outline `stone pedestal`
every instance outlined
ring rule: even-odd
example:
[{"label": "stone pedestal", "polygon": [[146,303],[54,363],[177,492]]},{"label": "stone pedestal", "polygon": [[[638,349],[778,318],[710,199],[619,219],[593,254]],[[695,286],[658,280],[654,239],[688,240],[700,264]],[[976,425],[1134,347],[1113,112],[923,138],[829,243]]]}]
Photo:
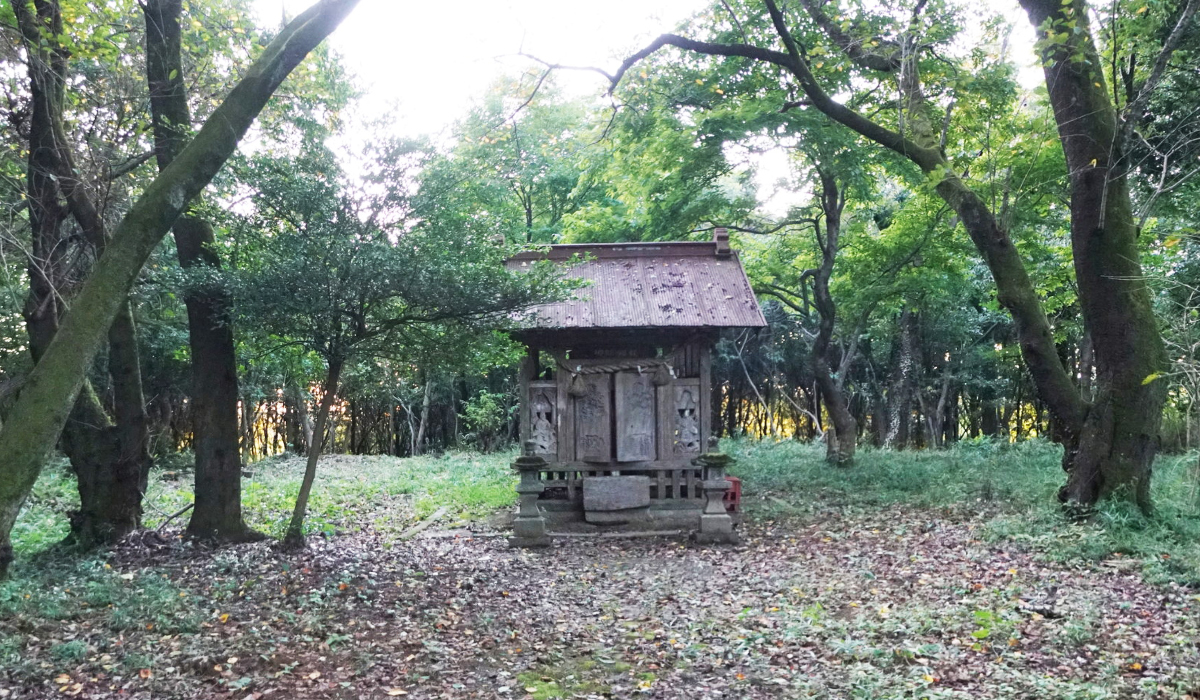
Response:
[{"label": "stone pedestal", "polygon": [[704,469],[704,478],[702,485],[706,502],[701,516],[700,529],[692,538],[699,543],[738,543],[740,539],[733,529],[733,521],[724,504],[724,497],[731,485],[725,477],[725,470],[733,461],[729,455],[716,451],[716,445],[710,445],[710,451],[693,460],[693,464]]},{"label": "stone pedestal", "polygon": [[547,535],[545,519],[538,505],[538,500],[545,488],[539,474],[547,467],[547,462],[541,457],[533,454],[533,442],[526,442],[525,453],[512,462],[512,467],[521,477],[516,489],[519,499],[517,514],[513,524],[513,536],[508,539],[510,546],[521,547],[545,547],[551,545],[551,538]]},{"label": "stone pedestal", "polygon": [[649,521],[650,491],[650,478],[646,476],[627,476],[614,476],[587,477],[583,479],[583,501],[585,522],[601,525],[619,525]]}]

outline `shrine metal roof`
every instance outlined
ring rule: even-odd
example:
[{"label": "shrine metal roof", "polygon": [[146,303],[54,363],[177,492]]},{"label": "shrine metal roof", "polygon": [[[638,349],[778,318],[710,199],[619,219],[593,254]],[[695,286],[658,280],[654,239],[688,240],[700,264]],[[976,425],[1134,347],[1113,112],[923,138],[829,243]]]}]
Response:
[{"label": "shrine metal roof", "polygon": [[730,250],[727,233],[718,228],[713,241],[557,245],[521,253],[505,262],[510,269],[521,269],[540,259],[567,262],[578,255],[583,261],[566,267],[565,277],[587,281],[569,300],[536,306],[521,317],[521,325],[525,330],[540,329],[731,328],[762,327],[767,324],[735,251]]}]

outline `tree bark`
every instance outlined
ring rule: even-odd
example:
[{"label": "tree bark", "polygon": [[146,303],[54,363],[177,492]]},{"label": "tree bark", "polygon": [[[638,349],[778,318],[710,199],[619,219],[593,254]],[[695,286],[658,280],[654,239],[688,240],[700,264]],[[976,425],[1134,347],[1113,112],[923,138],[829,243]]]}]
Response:
[{"label": "tree bark", "polygon": [[935,181],[937,193],[952,207],[993,275],[999,301],[1013,317],[1025,363],[1041,400],[1054,416],[1070,477],[1059,497],[1085,507],[1103,496],[1123,489],[1144,508],[1148,508],[1150,472],[1165,393],[1164,382],[1156,378],[1164,366],[1164,353],[1141,272],[1115,110],[1108,96],[1099,56],[1090,36],[1085,0],[1021,0],[1035,26],[1054,24],[1068,38],[1063,42],[1050,44],[1043,56],[1048,88],[1071,176],[1072,245],[1084,323],[1093,334],[1096,359],[1096,399],[1091,406],[1081,398],[1075,383],[1058,357],[1051,328],[1023,262],[1008,233],[982,199],[962,181],[943,152],[919,78],[920,39],[907,33],[898,41],[883,41],[878,51],[841,33],[815,2],[804,2],[805,10],[850,60],[865,68],[896,75],[903,118],[899,130],[893,130],[834,100],[818,83],[776,0],[763,0],[785,52],[746,44],[717,44],[666,33],[626,59],[611,80],[614,87],[634,64],[667,45],[702,54],[743,57],[780,66],[794,76],[810,104],[834,121],[910,160]]},{"label": "tree bark", "polygon": [[1094,350],[1090,334],[1085,329],[1079,345],[1079,384],[1081,395],[1089,402],[1094,399],[1092,388],[1094,364]]},{"label": "tree bark", "polygon": [[[257,536],[243,522],[240,500],[241,466],[237,418],[238,383],[235,346],[229,316],[230,299],[223,289],[211,285],[202,290],[190,289],[183,295],[188,317],[192,381],[191,386],[193,445],[195,457],[195,504],[186,533],[191,537],[235,541]],[[180,18],[183,0],[145,0],[142,5],[146,26],[146,65],[156,158],[160,171],[166,169],[187,144],[191,130],[191,117],[187,99],[182,62]],[[185,214],[176,221],[173,230],[180,265],[185,269],[199,267],[220,268],[220,260],[211,247],[214,242],[212,227],[200,218]]]},{"label": "tree bark", "polygon": [[283,542],[284,548],[303,548],[305,544],[303,524],[312,487],[315,480],[317,464],[323,448],[325,431],[328,424],[330,411],[338,389],[343,363],[340,359],[330,360],[323,388],[323,394],[315,421],[314,433],[317,437],[315,442],[309,446],[306,468],[291,520]]},{"label": "tree bark", "polygon": [[431,405],[432,381],[427,375],[424,386],[422,403],[418,427],[416,435],[414,439],[414,455],[424,454],[425,450],[425,441],[429,420],[429,416]]},{"label": "tree bark", "polygon": [[916,345],[914,337],[916,317],[909,308],[905,306],[899,318],[887,400],[888,408],[887,412],[889,420],[882,445],[890,449],[903,449],[909,442],[912,417],[912,391],[916,369]]},{"label": "tree bark", "polygon": [[931,407],[927,405],[919,386],[917,392],[921,411],[924,415],[923,423],[926,435],[926,448],[941,448],[945,446],[944,436],[947,417],[948,402],[951,397],[951,390],[953,377],[950,366],[948,364],[943,370],[942,379],[937,402]]},{"label": "tree bark", "polygon": [[308,410],[308,400],[307,391],[297,386],[294,390],[295,404],[301,431],[302,444],[296,450],[298,454],[307,455],[313,444],[314,428],[312,418]]},{"label": "tree bark", "polygon": [[[65,268],[64,253],[72,244],[60,229],[69,212],[80,228],[85,244],[102,253],[108,240],[107,229],[75,164],[63,121],[67,50],[59,41],[63,25],[59,3],[48,0],[31,5],[14,1],[13,7],[27,55],[31,92],[30,151],[28,162],[27,194],[29,198],[33,254],[29,262],[30,292],[25,311],[32,358],[38,363],[55,336],[64,306],[60,301],[72,294],[71,272]],[[79,395],[62,432],[62,444],[77,479],[81,507],[70,514],[72,541],[87,546],[110,543],[140,526],[142,499],[151,462],[138,350],[131,306],[125,301],[109,330],[108,366],[113,392],[114,416],[109,416],[89,384]]]},{"label": "tree bark", "polygon": [[813,296],[819,319],[818,332],[813,344],[811,362],[818,388],[833,425],[825,431],[827,461],[839,466],[850,466],[856,452],[857,424],[844,391],[832,374],[831,343],[836,321],[836,306],[830,292],[829,285],[839,246],[841,216],[845,205],[845,198],[835,177],[828,171],[818,168],[820,189],[817,193],[824,218],[824,235],[819,220],[815,225],[818,245],[822,254],[821,265],[814,271]]},{"label": "tree bark", "polygon": [[34,367],[0,434],[0,555],[0,576],[5,575],[12,557],[11,530],[20,509],[35,482],[46,457],[67,420],[90,364],[147,258],[194,196],[204,189],[226,160],[277,87],[298,63],[338,25],[358,0],[322,0],[285,26],[173,163],[149,185],[129,210],[61,324],[40,362]]},{"label": "tree bark", "polygon": [[1051,103],[1069,171],[1072,249],[1080,305],[1093,348],[1095,368],[1094,400],[1083,424],[1075,454],[1070,455],[1068,480],[1059,497],[1068,504],[1088,506],[1105,496],[1122,490],[1145,511],[1151,510],[1150,482],[1167,383],[1158,376],[1167,366],[1165,351],[1139,261],[1138,234],[1128,187],[1121,125],[1106,86],[1101,60],[1090,33],[1087,4],[1081,0],[1066,3],[1040,0],[1020,0],[1038,32],[1063,32],[1064,40],[1047,42],[1041,56]]},{"label": "tree bark", "polygon": [[1000,428],[1001,424],[999,412],[997,408],[995,399],[982,399],[980,426],[982,435],[989,437],[996,437],[1000,436]]}]

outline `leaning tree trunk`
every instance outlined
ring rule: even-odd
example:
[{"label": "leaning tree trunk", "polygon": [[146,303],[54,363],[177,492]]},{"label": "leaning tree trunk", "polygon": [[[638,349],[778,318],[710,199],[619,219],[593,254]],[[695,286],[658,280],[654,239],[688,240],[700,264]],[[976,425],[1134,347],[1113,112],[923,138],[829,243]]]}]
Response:
[{"label": "leaning tree trunk", "polygon": [[[1044,404],[1053,413],[1065,451],[1064,462],[1073,472],[1063,497],[1085,504],[1122,485],[1132,486],[1136,498],[1146,504],[1149,470],[1162,402],[1162,381],[1146,380],[1160,372],[1162,351],[1139,268],[1126,184],[1119,168],[1114,109],[1108,100],[1098,56],[1088,31],[1085,0],[1021,0],[1037,26],[1050,19],[1068,36],[1067,43],[1052,45],[1045,59],[1050,93],[1072,177],[1072,234],[1081,303],[1090,331],[1093,317],[1102,327],[1096,334],[1097,411],[1091,412],[1058,356],[1050,324],[1014,241],[981,197],[966,184],[946,156],[934,124],[934,110],[922,90],[919,69],[924,50],[916,21],[898,38],[877,37],[868,43],[850,33],[815,0],[799,0],[810,18],[846,58],[864,69],[892,75],[900,92],[897,104],[903,115],[898,132],[834,99],[818,82],[808,66],[805,47],[793,35],[777,0],[763,0],[784,51],[744,44],[718,44],[665,33],[625,60],[611,81],[614,88],[633,65],[667,45],[702,54],[747,58],[776,65],[792,73],[810,104],[832,120],[910,160],[935,182],[936,193],[954,209],[993,277],[999,303],[1012,315],[1026,367]],[[1185,12],[1159,58],[1168,58],[1191,16]]]},{"label": "leaning tree trunk", "polygon": [[338,389],[343,364],[342,360],[334,359],[329,362],[327,373],[323,388],[323,394],[315,420],[314,435],[315,442],[309,445],[306,467],[301,486],[294,508],[293,514],[283,541],[284,547],[292,549],[305,547],[303,524],[312,487],[315,480],[317,464],[323,448],[323,439],[329,420],[330,411]]},{"label": "leaning tree trunk", "polygon": [[1149,510],[1151,473],[1167,385],[1158,375],[1166,368],[1166,356],[1139,261],[1138,234],[1128,187],[1121,126],[1107,88],[1100,57],[1088,29],[1088,8],[1084,0],[1020,0],[1035,27],[1042,33],[1070,25],[1075,30],[1063,32],[1064,41],[1049,42],[1041,54],[1046,82],[1070,176],[1072,249],[1080,305],[1093,348],[1095,369],[1094,398],[1075,447],[1066,462],[1070,475],[1059,496],[1064,502],[1086,506],[1109,494],[1123,490],[1144,510]]},{"label": "leaning tree trunk", "polygon": [[[201,289],[188,289],[183,296],[188,316],[191,353],[191,385],[193,446],[195,457],[195,504],[186,534],[197,538],[236,541],[257,536],[245,526],[241,513],[241,467],[238,425],[238,382],[235,346],[229,315],[230,299],[225,290],[213,284]],[[146,63],[156,156],[160,170],[165,170],[185,146],[192,128],[183,73],[180,21],[183,0],[146,0],[142,6],[146,24]],[[220,259],[212,249],[214,238],[211,225],[194,215],[181,215],[173,229],[179,261],[184,269],[200,267],[220,269]]]},{"label": "leaning tree trunk", "polygon": [[36,481],[42,465],[67,420],[90,365],[149,255],[192,199],[203,190],[226,161],[276,88],[298,63],[339,24],[359,0],[321,0],[282,29],[243,78],[174,161],[147,188],[130,209],[69,310],[63,317],[58,332],[33,370],[0,435],[0,577],[4,576],[12,559],[11,531],[21,507]]},{"label": "leaning tree trunk", "polygon": [[821,208],[825,219],[824,236],[819,222],[815,225],[818,245],[822,253],[822,260],[814,275],[813,291],[814,303],[819,316],[819,329],[813,344],[811,363],[818,388],[833,425],[825,431],[827,461],[840,466],[849,466],[855,456],[858,424],[850,410],[847,396],[832,375],[831,342],[836,320],[836,307],[829,288],[829,284],[839,246],[841,215],[845,205],[845,199],[835,178],[830,172],[817,168],[821,186],[819,194]]},{"label": "leaning tree trunk", "polygon": [[[16,1],[13,6],[27,54],[31,89],[30,140],[27,187],[32,238],[29,272],[31,281],[25,314],[32,358],[38,362],[55,336],[64,308],[60,300],[71,295],[70,273],[64,260],[73,240],[62,231],[68,211],[81,229],[84,243],[98,253],[108,244],[106,226],[84,184],[67,139],[63,119],[67,49],[56,41],[63,29],[59,3],[47,1],[32,7]],[[71,540],[85,546],[111,543],[141,525],[141,500],[151,462],[148,450],[148,430],[136,336],[131,307],[126,300],[109,330],[108,367],[113,390],[114,417],[109,415],[86,381],[64,426],[61,443],[76,476],[80,508],[70,513]],[[56,31],[47,38],[43,28]]]}]

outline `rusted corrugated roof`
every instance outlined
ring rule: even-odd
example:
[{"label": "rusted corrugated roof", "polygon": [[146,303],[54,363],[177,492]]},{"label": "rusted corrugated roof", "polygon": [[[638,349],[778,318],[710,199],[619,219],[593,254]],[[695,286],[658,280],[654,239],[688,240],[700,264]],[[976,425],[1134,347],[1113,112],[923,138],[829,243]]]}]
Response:
[{"label": "rusted corrugated roof", "polygon": [[766,323],[737,255],[729,250],[726,237],[712,242],[643,243],[558,245],[542,250],[522,253],[506,262],[510,269],[519,269],[537,260],[567,261],[577,255],[586,260],[567,268],[566,277],[587,280],[587,285],[575,291],[574,299],[535,307],[522,319],[525,329],[644,328],[702,328],[763,327]]}]

